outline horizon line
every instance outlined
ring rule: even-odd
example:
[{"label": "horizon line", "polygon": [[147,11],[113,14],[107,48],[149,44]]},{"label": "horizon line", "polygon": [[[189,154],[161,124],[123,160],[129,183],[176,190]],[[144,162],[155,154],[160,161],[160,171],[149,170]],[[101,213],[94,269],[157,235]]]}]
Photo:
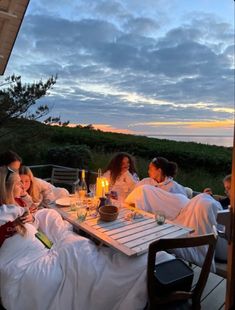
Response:
[{"label": "horizon line", "polygon": [[184,136],[191,137],[226,137],[230,138],[231,137],[232,139],[233,135],[191,135],[183,134],[185,135],[181,134],[154,134],[146,135],[145,133],[145,136],[152,136],[156,137],[161,136],[165,136],[174,137],[172,136],[181,137],[186,137]]}]

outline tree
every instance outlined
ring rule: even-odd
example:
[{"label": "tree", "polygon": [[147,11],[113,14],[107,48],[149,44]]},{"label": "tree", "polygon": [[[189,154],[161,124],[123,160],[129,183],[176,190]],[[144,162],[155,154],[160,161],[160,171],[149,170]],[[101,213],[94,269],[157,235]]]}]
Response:
[{"label": "tree", "polygon": [[[7,123],[13,119],[19,118],[23,118],[31,120],[37,120],[41,118],[49,113],[49,107],[46,105],[40,105],[32,113],[31,108],[36,105],[38,99],[39,99],[47,94],[49,89],[52,89],[53,85],[56,83],[57,77],[52,76],[45,82],[40,81],[29,84],[22,84],[21,80],[21,76],[12,75],[6,78],[4,83],[0,84],[0,128],[4,127]],[[60,118],[50,118],[43,121],[47,123],[53,122],[60,121]],[[1,90],[1,88],[7,85],[8,87]]]}]

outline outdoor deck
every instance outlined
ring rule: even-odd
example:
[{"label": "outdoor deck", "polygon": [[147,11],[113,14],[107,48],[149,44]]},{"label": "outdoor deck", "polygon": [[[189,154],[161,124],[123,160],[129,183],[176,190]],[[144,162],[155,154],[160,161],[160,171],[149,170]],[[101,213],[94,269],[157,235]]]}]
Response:
[{"label": "outdoor deck", "polygon": [[[202,295],[201,302],[201,310],[206,310],[210,309],[217,310],[225,309],[225,303],[226,283],[226,279],[216,274],[212,273],[210,273],[208,280]],[[159,307],[159,309],[164,310],[187,310],[191,309],[191,305],[190,302],[188,302],[182,303],[182,302],[178,304],[167,305]],[[197,266],[194,265],[192,268],[194,269],[194,273],[193,286],[194,286],[198,279],[200,272],[201,268]]]},{"label": "outdoor deck", "polygon": [[[202,295],[201,304],[201,310],[206,310],[210,309],[217,310],[225,309],[225,301],[226,283],[226,279],[221,277],[216,274],[212,273],[210,273],[207,283]],[[196,266],[194,266],[194,278],[193,283],[197,283],[196,282],[200,273],[200,268]],[[182,306],[182,305],[177,307],[175,306],[170,308],[165,308],[163,309],[180,310],[185,310],[190,309],[190,307],[186,305]],[[0,310],[1,310],[5,309],[0,305]]]},{"label": "outdoor deck", "polygon": [[[201,310],[213,309],[214,310],[224,309],[225,300],[226,286],[226,279],[216,274],[212,273],[210,273],[207,283],[202,295],[201,304]],[[194,278],[194,284],[198,278],[200,272],[200,268],[195,266],[194,271],[195,275]]]}]

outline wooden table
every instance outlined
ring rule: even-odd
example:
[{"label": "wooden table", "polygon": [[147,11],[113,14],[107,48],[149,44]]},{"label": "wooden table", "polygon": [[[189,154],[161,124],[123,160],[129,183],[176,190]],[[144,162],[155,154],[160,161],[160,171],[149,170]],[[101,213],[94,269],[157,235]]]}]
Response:
[{"label": "wooden table", "polygon": [[64,219],[68,221],[77,229],[81,229],[98,240],[107,245],[124,253],[129,256],[140,255],[147,252],[150,243],[161,238],[174,238],[186,236],[192,231],[192,229],[180,226],[168,221],[162,225],[157,224],[153,215],[149,213],[142,211],[143,217],[137,219],[127,220],[124,218],[127,213],[131,211],[126,208],[120,208],[118,219],[112,222],[105,222],[100,220],[99,216],[95,218],[89,215],[84,222],[79,222],[77,219],[77,211],[70,211],[71,207],[63,207],[55,206],[54,208],[59,212]]}]

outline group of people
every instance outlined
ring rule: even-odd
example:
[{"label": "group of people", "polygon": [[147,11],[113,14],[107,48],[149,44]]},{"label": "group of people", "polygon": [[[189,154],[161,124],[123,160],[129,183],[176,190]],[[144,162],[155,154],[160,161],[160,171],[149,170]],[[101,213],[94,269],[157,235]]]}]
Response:
[{"label": "group of people", "polygon": [[[76,309],[78,304],[80,309],[143,309],[147,301],[146,280],[146,254],[139,257],[130,258],[109,248],[99,248],[90,240],[74,233],[70,224],[63,220],[56,210],[45,208],[59,197],[69,195],[65,189],[59,189],[44,181],[34,177],[30,169],[22,164],[21,158],[15,152],[6,152],[0,159],[0,288],[2,303],[6,309],[29,309]],[[216,213],[223,207],[210,195],[203,193],[191,199],[187,197],[187,190],[173,179],[177,172],[177,164],[161,157],[154,158],[149,165],[149,177],[139,181],[132,156],[127,153],[117,153],[105,170],[104,176],[108,179],[111,191],[116,192],[119,199],[146,211],[153,212],[164,211],[167,219],[179,224],[193,228],[195,234],[204,234],[212,231],[212,226],[216,224]],[[193,249],[179,250],[177,254],[200,265],[204,261],[205,250],[203,246],[199,251]],[[175,258],[166,252],[159,252],[156,258],[156,263]],[[39,230],[53,245],[49,248],[37,236]]]},{"label": "group of people", "polygon": [[[45,194],[41,191],[39,196],[33,193],[32,185],[34,181],[33,176],[26,177],[26,170],[21,165],[21,160],[17,159],[18,165],[8,163],[0,167],[0,227],[4,236],[0,249],[0,283],[1,301],[4,307],[9,310],[14,309],[77,309],[144,309],[147,300],[146,277],[146,267],[147,255],[131,258],[110,248],[99,248],[90,240],[74,233],[70,224],[62,219],[60,215],[53,209],[44,208],[40,209],[37,204],[44,201],[41,196]],[[156,257],[156,263],[175,258],[174,256],[165,252],[160,252]],[[53,245],[47,247],[38,236],[38,232],[42,233]],[[26,205],[31,197],[31,204]]]},{"label": "group of people", "polygon": [[[137,174],[134,159],[129,153],[120,152],[113,157],[107,167],[103,176],[107,178],[109,182],[111,191],[116,191],[121,201],[124,201],[129,194],[137,187],[144,185],[150,185],[168,192],[176,194],[181,194],[191,199],[193,193],[191,189],[183,186],[176,182],[174,178],[177,174],[178,168],[177,164],[162,157],[156,157],[150,162],[148,171],[149,177],[145,178],[140,181]],[[219,201],[223,209],[227,209],[230,204],[231,179],[231,175],[227,175],[223,180],[226,197],[219,199]],[[211,188],[205,188],[203,192],[212,196],[213,198],[213,194]]]},{"label": "group of people", "polygon": [[[176,163],[169,161],[165,158],[161,157],[156,157],[150,162],[148,171],[149,177],[143,179],[139,181],[137,176],[133,157],[126,153],[119,153],[113,157],[104,174],[109,180],[112,191],[116,191],[121,200],[128,204],[134,205],[139,209],[153,213],[164,213],[166,218],[184,226],[191,227],[194,231],[194,236],[213,232],[213,226],[217,226],[217,212],[230,206],[231,175],[227,175],[223,181],[226,197],[218,200],[213,199],[213,194],[210,188],[205,189],[202,193],[192,198],[192,190],[177,183],[174,179],[177,173],[178,167]],[[181,256],[189,260],[191,259],[198,264],[202,264],[207,249],[202,247],[198,250],[186,251],[181,250]],[[227,244],[226,240],[219,237],[216,250],[216,258],[223,261],[227,260]]]}]

